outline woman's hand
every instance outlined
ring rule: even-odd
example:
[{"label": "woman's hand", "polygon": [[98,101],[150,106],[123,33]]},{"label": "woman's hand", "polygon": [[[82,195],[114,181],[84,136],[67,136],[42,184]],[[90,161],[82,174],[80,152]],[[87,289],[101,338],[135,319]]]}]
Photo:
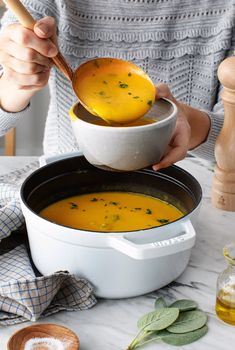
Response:
[{"label": "woman's hand", "polygon": [[[35,91],[42,89],[47,84],[52,63],[50,58],[56,56],[58,51],[56,46],[52,41],[56,41],[56,27],[54,19],[51,17],[46,17],[35,23],[34,30],[25,29],[21,24],[11,24],[4,29],[0,37],[0,63],[3,67],[3,74],[1,78],[1,90],[0,95],[2,107],[7,110],[9,105],[7,93],[11,95],[11,102],[15,107],[9,106],[17,111],[22,103],[27,105],[29,99]],[[21,101],[17,104],[16,97],[26,101]],[[28,90],[28,94],[24,92]]]},{"label": "woman's hand", "polygon": [[184,111],[183,105],[175,99],[171,92],[169,88],[166,84],[159,84],[156,88],[156,99],[164,97],[170,100],[175,103],[178,109],[178,113],[177,117],[176,126],[170,142],[167,150],[165,154],[161,160],[158,164],[153,165],[153,170],[158,170],[162,168],[165,168],[180,160],[184,159],[190,146],[191,128],[187,118]]}]

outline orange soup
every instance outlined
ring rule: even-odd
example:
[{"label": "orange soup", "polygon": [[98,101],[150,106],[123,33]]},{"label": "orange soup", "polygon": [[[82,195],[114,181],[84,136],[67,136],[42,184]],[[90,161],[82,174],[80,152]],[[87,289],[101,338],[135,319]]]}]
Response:
[{"label": "orange soup", "polygon": [[77,95],[84,105],[89,106],[95,114],[112,123],[124,123],[135,120],[147,113],[154,103],[155,99],[155,88],[153,83],[147,75],[132,63],[116,59],[101,58],[101,59],[92,60],[85,63],[75,76],[76,81],[74,85]]},{"label": "orange soup", "polygon": [[[140,126],[145,125],[152,124],[158,121],[157,120],[157,119],[147,117],[143,117],[131,122],[123,124],[115,124],[115,128],[116,127],[127,127]],[[92,124],[94,124],[102,126],[106,126],[110,127],[111,125],[108,123],[100,118],[95,118],[97,119],[93,121]],[[114,125],[114,124],[112,125],[113,127]]]},{"label": "orange soup", "polygon": [[144,229],[162,225],[176,220],[184,215],[181,211],[174,206],[166,202],[156,198],[142,194],[125,192],[99,192],[95,193],[85,194],[70,197],[56,202],[43,209],[39,215],[42,217],[58,224],[73,228],[92,231],[113,232],[121,232]]}]

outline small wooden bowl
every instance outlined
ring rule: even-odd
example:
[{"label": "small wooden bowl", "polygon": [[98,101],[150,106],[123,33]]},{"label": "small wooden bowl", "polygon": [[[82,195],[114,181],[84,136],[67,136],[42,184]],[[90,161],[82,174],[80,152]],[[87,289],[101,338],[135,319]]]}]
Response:
[{"label": "small wooden bowl", "polygon": [[26,342],[30,339],[35,338],[54,338],[58,339],[67,344],[66,350],[78,350],[80,343],[78,338],[76,334],[72,331],[66,327],[54,324],[38,324],[29,326],[22,329],[13,334],[9,340],[7,346],[7,350],[24,350]]}]

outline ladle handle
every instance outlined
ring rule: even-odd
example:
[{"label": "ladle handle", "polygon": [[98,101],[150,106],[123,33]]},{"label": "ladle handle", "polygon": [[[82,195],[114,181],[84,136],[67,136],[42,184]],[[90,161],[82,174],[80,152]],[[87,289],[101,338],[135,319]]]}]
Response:
[{"label": "ladle handle", "polygon": [[[33,30],[36,22],[21,2],[22,1],[16,0],[3,0],[7,6],[14,14],[22,25],[26,28]],[[55,57],[51,58],[57,67],[68,79],[72,81],[73,76],[73,72],[71,68],[69,66],[65,59],[59,51],[58,53]]]}]

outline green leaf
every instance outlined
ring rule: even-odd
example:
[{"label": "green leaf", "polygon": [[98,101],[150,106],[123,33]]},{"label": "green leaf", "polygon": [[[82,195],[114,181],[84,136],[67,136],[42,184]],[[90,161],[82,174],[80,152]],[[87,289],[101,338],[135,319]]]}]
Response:
[{"label": "green leaf", "polygon": [[168,307],[172,307],[177,308],[181,311],[185,311],[192,310],[197,308],[197,303],[195,301],[186,299],[180,299],[182,300],[178,300],[173,303]]},{"label": "green leaf", "polygon": [[160,342],[161,340],[158,336],[159,331],[155,331],[151,332],[148,332],[145,337],[141,339],[141,340],[134,344],[134,347],[130,348],[127,349],[130,350],[136,349],[150,343],[155,342]]},{"label": "green leaf", "polygon": [[160,297],[156,299],[154,305],[155,309],[157,310],[163,308],[167,308],[167,305],[164,299],[162,298],[164,297]]},{"label": "green leaf", "polygon": [[140,318],[137,324],[138,328],[140,329],[144,329],[144,331],[155,331],[164,329],[171,325],[178,317],[179,315],[179,309],[175,308],[161,308],[161,309],[151,312],[147,314]]},{"label": "green leaf", "polygon": [[182,312],[174,323],[167,328],[168,331],[174,333],[184,333],[193,331],[200,328],[206,324],[207,320],[207,316],[204,312],[197,310],[192,310],[194,311],[190,311]]},{"label": "green leaf", "polygon": [[168,344],[177,346],[181,346],[192,343],[193,342],[199,339],[207,333],[208,329],[208,327],[206,325],[201,328],[194,331],[182,334],[179,334],[171,333],[166,330],[164,330],[158,333],[158,335],[163,342]]}]

